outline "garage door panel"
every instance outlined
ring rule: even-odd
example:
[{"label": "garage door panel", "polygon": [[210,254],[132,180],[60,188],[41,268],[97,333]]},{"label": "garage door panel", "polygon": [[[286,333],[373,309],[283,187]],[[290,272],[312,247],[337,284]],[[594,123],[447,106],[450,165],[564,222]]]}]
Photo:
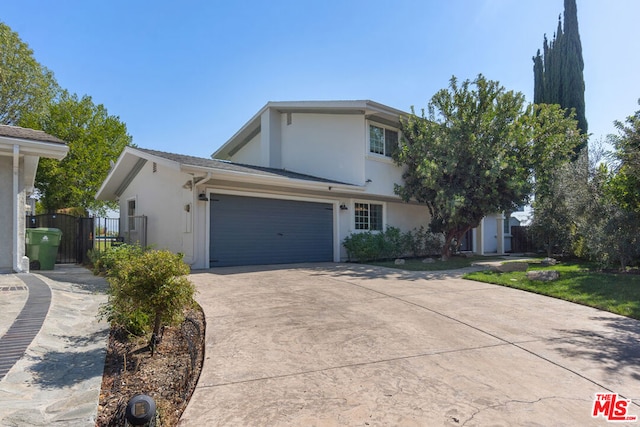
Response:
[{"label": "garage door panel", "polygon": [[332,204],[225,195],[211,195],[211,216],[210,266],[219,266],[329,261],[333,261],[333,208]]}]

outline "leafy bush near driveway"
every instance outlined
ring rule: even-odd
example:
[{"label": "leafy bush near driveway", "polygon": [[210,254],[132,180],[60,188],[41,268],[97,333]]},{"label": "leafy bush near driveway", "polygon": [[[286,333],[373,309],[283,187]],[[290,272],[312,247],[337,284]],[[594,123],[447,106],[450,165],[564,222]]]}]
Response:
[{"label": "leafy bush near driveway", "polygon": [[103,307],[102,315],[112,322],[123,327],[133,335],[143,335],[152,331],[151,344],[152,348],[163,324],[174,325],[181,322],[184,309],[194,303],[195,288],[186,276],[190,273],[190,268],[182,259],[182,254],[175,254],[167,250],[148,250],[132,245],[124,245],[107,250],[101,257],[99,269],[104,269],[110,286],[108,303]]},{"label": "leafy bush near driveway", "polygon": [[107,275],[111,270],[115,268],[118,262],[126,262],[134,257],[139,256],[144,252],[144,248],[138,245],[123,244],[116,246],[114,245],[103,251],[89,251],[89,257],[93,266],[92,270],[95,276],[102,274]]},{"label": "leafy bush near driveway", "polygon": [[442,233],[434,233],[427,230],[424,226],[421,226],[413,230],[410,234],[410,240],[409,240],[412,253],[414,257],[421,257],[441,254],[444,243],[444,237]]},{"label": "leafy bush near driveway", "polygon": [[371,232],[371,231],[352,233],[344,239],[343,244],[347,252],[349,261],[362,262],[395,258],[409,255],[417,257],[432,255],[440,252],[442,248],[442,239],[441,235],[426,231],[424,227],[405,232],[396,227],[388,226],[386,230],[382,232]]}]

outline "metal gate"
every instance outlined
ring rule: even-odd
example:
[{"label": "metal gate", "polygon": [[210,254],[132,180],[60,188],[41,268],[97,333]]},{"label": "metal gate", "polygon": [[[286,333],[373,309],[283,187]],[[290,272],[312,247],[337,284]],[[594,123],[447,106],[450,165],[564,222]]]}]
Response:
[{"label": "metal gate", "polygon": [[33,228],[43,227],[50,228],[56,228],[62,230],[62,236],[57,255],[56,263],[84,263],[88,262],[88,251],[93,248],[93,241],[94,219],[89,217],[85,218],[72,216],[67,214],[56,214],[28,215],[26,218],[26,228]]},{"label": "metal gate", "polygon": [[72,263],[85,264],[89,262],[89,250],[100,252],[108,249],[115,242],[122,242],[132,244],[137,244],[143,247],[147,246],[147,216],[132,216],[127,218],[128,228],[123,230],[120,226],[121,218],[76,217],[68,214],[54,213],[55,214],[26,215],[26,228],[33,228],[43,227],[61,229],[62,237],[58,251],[56,263]]}]

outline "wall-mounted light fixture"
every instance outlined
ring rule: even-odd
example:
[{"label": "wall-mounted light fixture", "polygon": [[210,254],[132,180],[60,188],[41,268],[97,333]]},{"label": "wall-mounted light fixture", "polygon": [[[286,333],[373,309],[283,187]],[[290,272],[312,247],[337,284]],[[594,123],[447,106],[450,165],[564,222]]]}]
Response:
[{"label": "wall-mounted light fixture", "polygon": [[207,201],[209,200],[206,194],[204,193],[200,193],[198,197],[198,200],[201,201]]},{"label": "wall-mounted light fixture", "polygon": [[340,207],[341,210],[346,210],[349,208],[345,205],[347,204],[341,204]]}]

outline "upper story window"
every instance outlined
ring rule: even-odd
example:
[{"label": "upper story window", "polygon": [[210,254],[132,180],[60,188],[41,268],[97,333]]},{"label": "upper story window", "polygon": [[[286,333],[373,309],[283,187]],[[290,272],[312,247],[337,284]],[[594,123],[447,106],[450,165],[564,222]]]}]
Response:
[{"label": "upper story window", "polygon": [[355,229],[359,230],[382,231],[383,225],[383,205],[379,204],[361,203],[355,203],[354,207],[355,217]]},{"label": "upper story window", "polygon": [[369,124],[369,152],[389,157],[391,157],[393,152],[398,147],[398,131],[393,129],[388,128],[377,125]]}]

